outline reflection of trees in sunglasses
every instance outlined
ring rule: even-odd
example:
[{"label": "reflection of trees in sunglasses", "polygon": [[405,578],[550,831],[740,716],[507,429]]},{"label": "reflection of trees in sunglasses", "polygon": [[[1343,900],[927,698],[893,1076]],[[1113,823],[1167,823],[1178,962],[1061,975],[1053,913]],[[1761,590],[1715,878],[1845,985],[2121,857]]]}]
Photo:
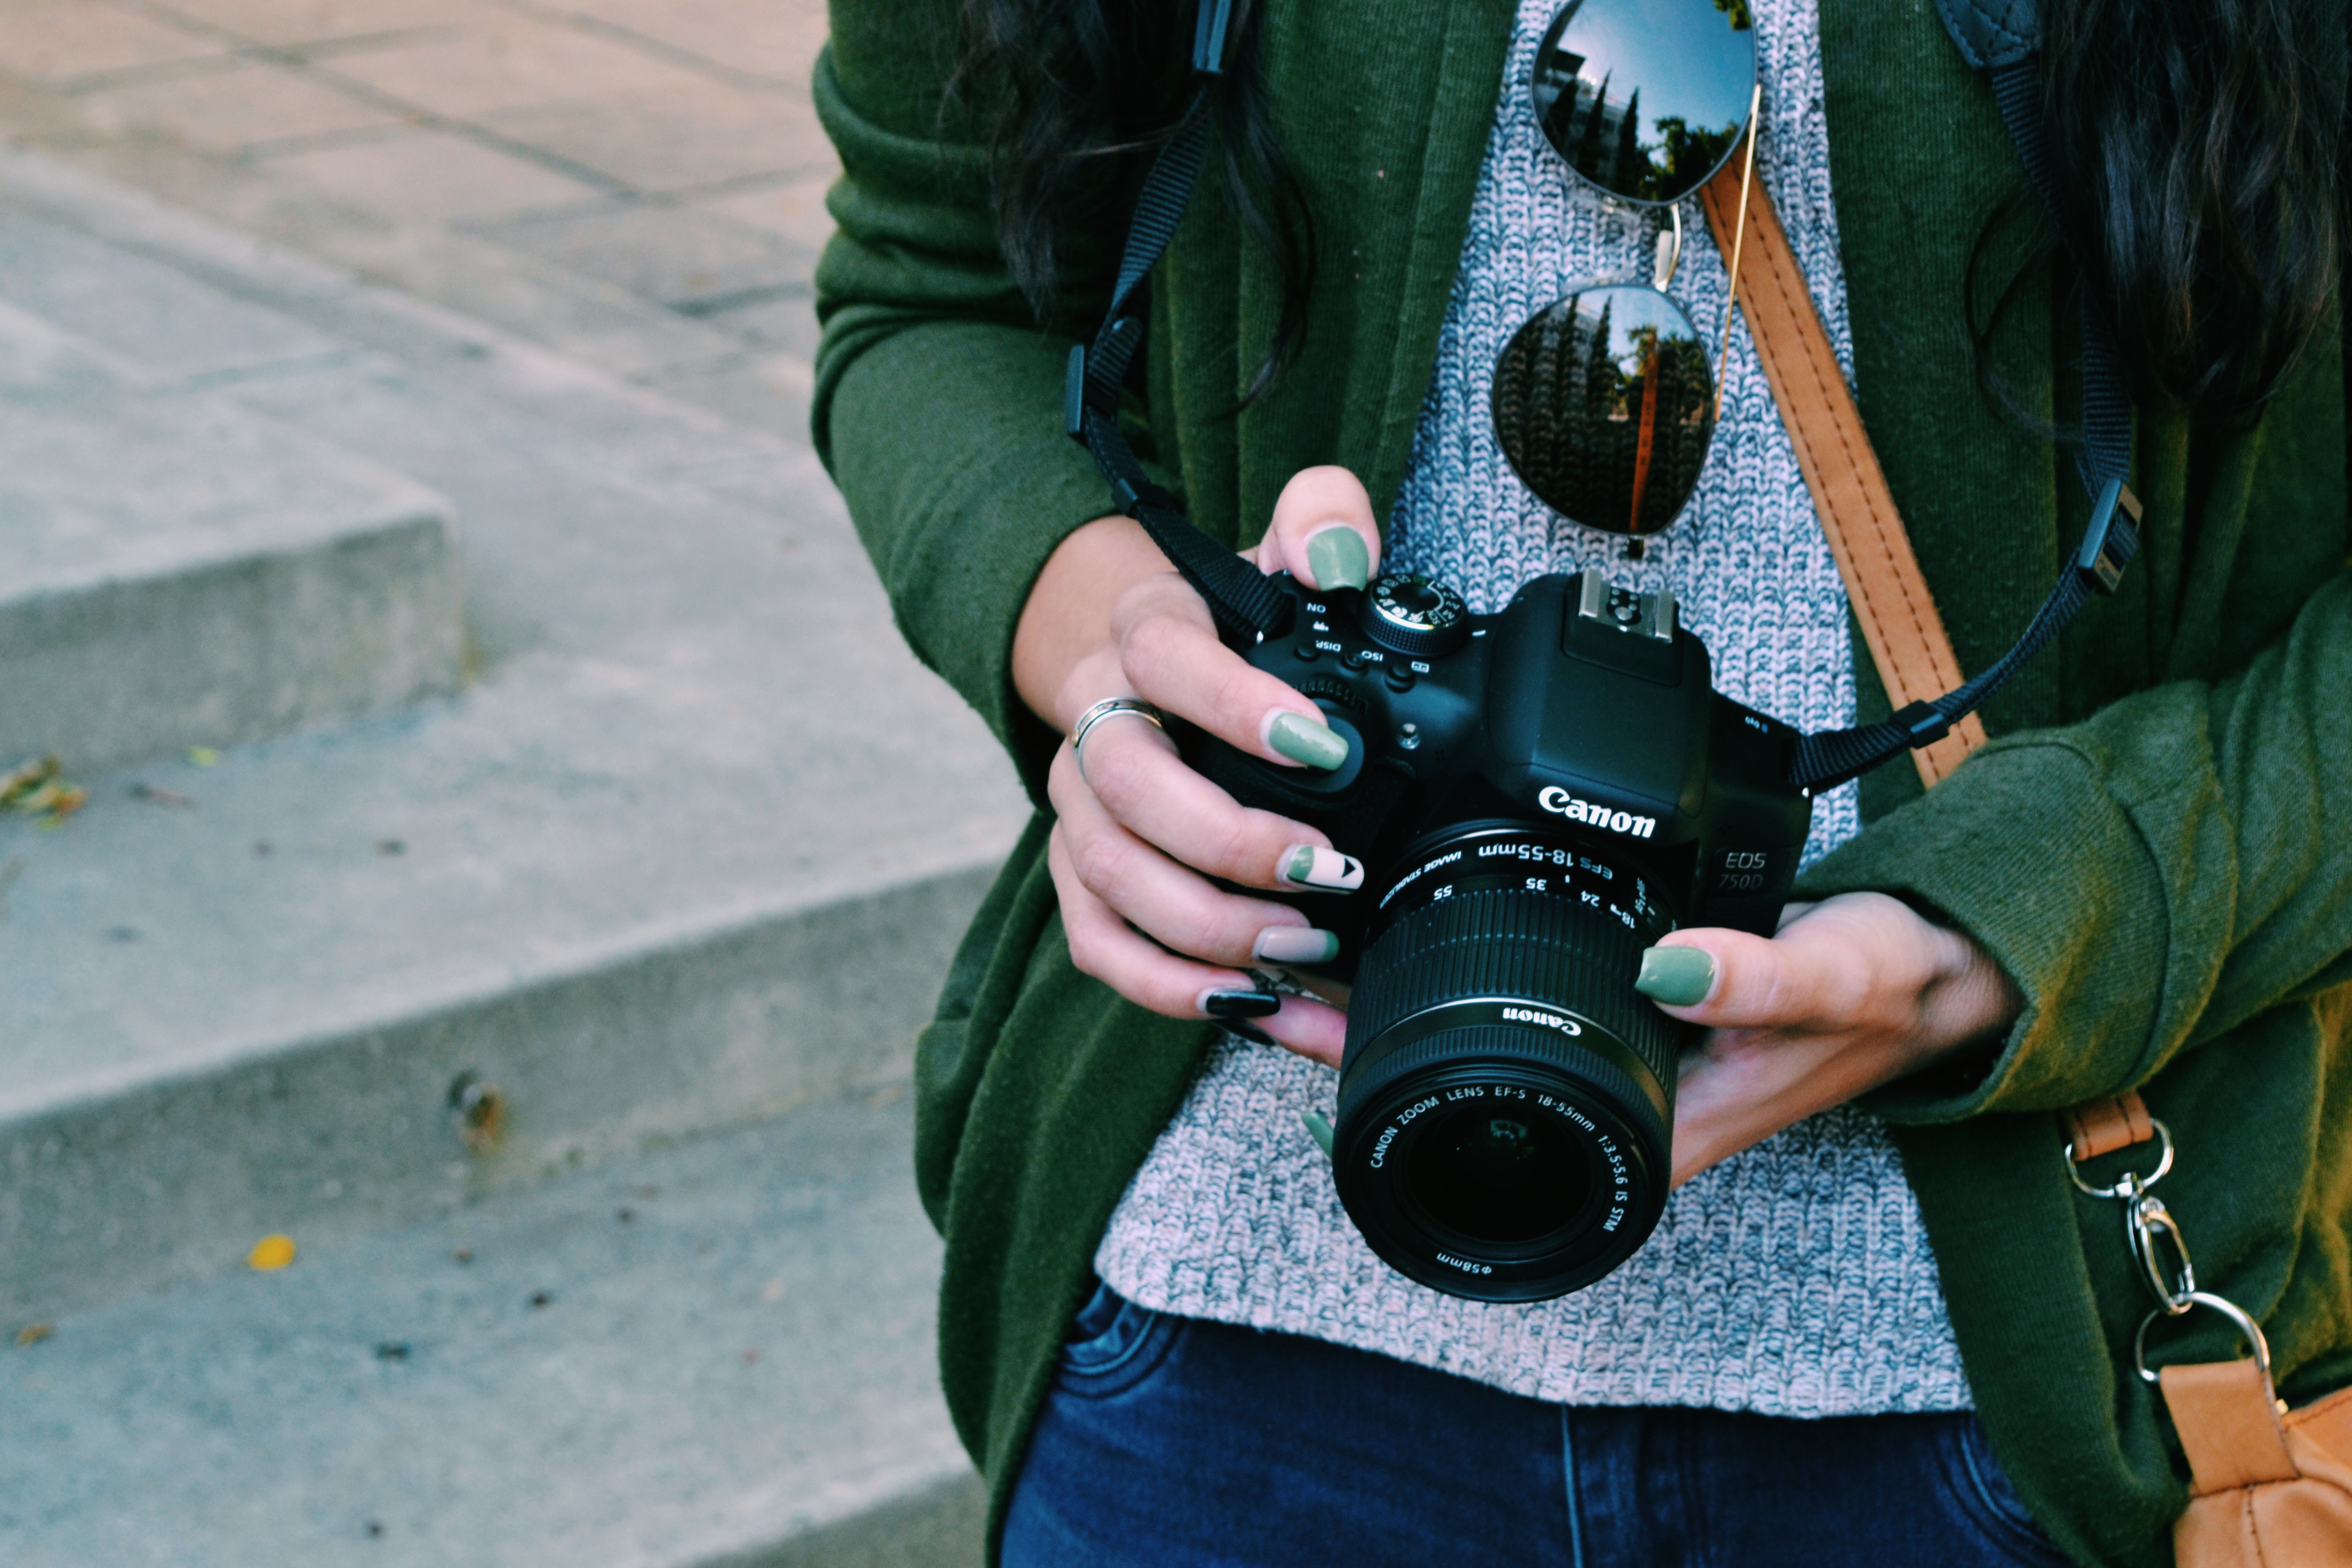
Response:
[{"label": "reflection of trees in sunglasses", "polygon": [[1655,121],[1654,138],[1644,141],[1641,132],[1639,87],[1621,100],[1612,97],[1608,75],[1596,86],[1579,76],[1585,62],[1579,55],[1555,48],[1538,65],[1535,91],[1538,110],[1546,136],[1579,173],[1602,188],[1642,201],[1675,200],[1693,188],[1722,161],[1744,129],[1744,120],[1736,120],[1718,129],[1692,128],[1682,116],[1666,116]]},{"label": "reflection of trees in sunglasses", "polygon": [[[1493,394],[1494,424],[1506,457],[1532,492],[1573,521],[1614,532],[1649,534],[1669,526],[1694,490],[1712,436],[1712,394],[1706,357],[1678,310],[1652,291],[1606,287],[1559,300],[1523,326],[1497,362]],[[1614,318],[1622,299],[1634,319],[1620,326]]]}]

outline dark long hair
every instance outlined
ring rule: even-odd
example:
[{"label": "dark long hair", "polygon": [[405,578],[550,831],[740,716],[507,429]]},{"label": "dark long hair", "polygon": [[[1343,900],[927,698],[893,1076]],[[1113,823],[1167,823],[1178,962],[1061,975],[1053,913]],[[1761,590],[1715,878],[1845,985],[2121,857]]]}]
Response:
[{"label": "dark long hair", "polygon": [[[2109,311],[2135,393],[2237,416],[2258,409],[2328,315],[2345,239],[2346,17],[2342,0],[2045,0],[2045,91],[2052,172],[2091,307]],[[1124,229],[1120,203],[1140,154],[1171,127],[1184,100],[1194,5],[1138,0],[963,0],[964,37],[955,90],[974,111],[991,150],[997,227],[1013,275],[1043,319],[1067,289],[1061,235]],[[1286,288],[1276,351],[1251,384],[1252,396],[1267,387],[1297,345],[1315,270],[1311,214],[1273,135],[1265,84],[1254,63],[1258,0],[1238,0],[1233,62],[1215,97],[1228,187],[1248,234],[1272,255]]]},{"label": "dark long hair", "polygon": [[[1148,0],[962,0],[963,45],[950,92],[987,140],[998,237],[1012,276],[1042,321],[1056,318],[1066,290],[1083,280],[1067,276],[1066,237],[1075,232],[1124,233],[1125,203],[1150,154],[1174,127],[1193,89],[1189,68],[1197,3],[1171,5]],[[1267,392],[1298,350],[1316,268],[1313,221],[1298,181],[1276,141],[1255,49],[1259,0],[1234,0],[1227,68],[1211,89],[1224,185],[1246,235],[1273,258],[1285,288],[1276,342],[1243,395],[1247,402]],[[1116,265],[1115,250],[1095,258],[1100,270]]]},{"label": "dark long hair", "polygon": [[2328,315],[2347,236],[2344,182],[2347,14],[2342,0],[2045,0],[2044,95],[2054,185],[2073,250],[2084,259],[2087,302],[2110,313],[2134,392],[2235,417],[2251,414],[2267,398]]}]

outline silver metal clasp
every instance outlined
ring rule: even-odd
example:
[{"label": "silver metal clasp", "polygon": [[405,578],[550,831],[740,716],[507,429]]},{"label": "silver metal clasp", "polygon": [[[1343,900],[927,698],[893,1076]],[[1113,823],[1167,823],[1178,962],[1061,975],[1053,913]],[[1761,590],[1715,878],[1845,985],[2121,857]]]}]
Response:
[{"label": "silver metal clasp", "polygon": [[2150,1121],[2161,1142],[2161,1153],[2156,1169],[2144,1176],[2133,1173],[2109,1187],[2095,1187],[2084,1181],[2079,1173],[2072,1142],[2065,1144],[2063,1156],[2070,1181],[2087,1196],[2106,1199],[2122,1199],[2127,1196],[2134,1201],[2148,1188],[2153,1187],[2174,1166],[2175,1152],[2172,1137],[2163,1121],[2150,1117]]},{"label": "silver metal clasp", "polygon": [[2147,1384],[2158,1384],[2161,1374],[2147,1365],[2147,1331],[2159,1321],[2180,1319],[2200,1306],[2231,1319],[2250,1346],[2267,1388],[2271,1378],[2270,1351],[2265,1336],[2252,1316],[2230,1300],[2198,1289],[2191,1258],[2181,1230],[2165,1204],[2150,1191],[2173,1167],[2176,1148],[2165,1122],[2149,1118],[2162,1146],[2155,1168],[2144,1174],[2130,1171],[2107,1187],[2094,1186],[2081,1177],[2071,1142],[2065,1146],[2064,1160],[2070,1181],[2087,1196],[2124,1203],[2126,1239],[2158,1307],[2144,1318],[2134,1339],[2135,1369]]},{"label": "silver metal clasp", "polygon": [[[2147,1282],[2165,1314],[2178,1316],[2188,1312],[2198,1298],[2193,1265],[2180,1230],[2160,1199],[2144,1193],[2126,1209],[2126,1227],[2131,1245],[2141,1264]],[[2169,1267],[2164,1255],[2168,1246],[2171,1256]]]},{"label": "silver metal clasp", "polygon": [[2261,1328],[2250,1313],[2226,1299],[2206,1292],[2195,1292],[2179,1310],[2179,1313],[2151,1312],[2143,1320],[2135,1340],[2135,1366],[2142,1380],[2151,1384],[2159,1384],[2160,1371],[2149,1369],[2147,1360],[2147,1337],[2148,1328],[2170,1316],[2178,1316],[2196,1306],[2204,1306],[2231,1319],[2249,1344],[2266,1387],[2271,1387],[2272,1368],[2270,1348]]},{"label": "silver metal clasp", "polygon": [[2189,1310],[2198,1294],[2192,1262],[2181,1231],[2162,1200],[2150,1190],[2173,1168],[2176,1146],[2164,1121],[2149,1119],[2162,1144],[2155,1169],[2146,1173],[2127,1172],[2115,1184],[2102,1187],[2086,1183],[2079,1173],[2071,1142],[2063,1152],[2069,1178],[2079,1191],[2091,1197],[2123,1202],[2126,1240],[2163,1314],[2178,1316]]}]

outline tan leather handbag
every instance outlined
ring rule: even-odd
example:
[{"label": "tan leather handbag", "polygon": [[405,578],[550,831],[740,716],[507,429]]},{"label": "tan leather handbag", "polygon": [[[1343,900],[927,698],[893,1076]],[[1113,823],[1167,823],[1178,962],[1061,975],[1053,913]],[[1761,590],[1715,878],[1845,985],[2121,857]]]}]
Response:
[{"label": "tan leather handbag", "polygon": [[[2151,1190],[2173,1163],[2171,1138],[2133,1091],[2065,1112],[2067,1173],[2085,1194],[2126,1203],[2127,1233],[2158,1305],[2143,1322],[2135,1353],[2141,1377],[2158,1384],[2191,1469],[2190,1501],[2173,1531],[2179,1568],[2315,1568],[2352,1564],[2352,1388],[2290,1412],[2273,1389],[2267,1343],[2252,1316],[2221,1297],[2198,1289],[2180,1229]],[[1754,182],[1742,215],[1740,159],[1731,159],[1701,196],[1871,656],[1895,709],[1939,696],[1961,683],[1961,671],[1800,268],[1762,182]],[[2201,1308],[2231,1317],[2252,1352],[2243,1361],[2147,1368],[2148,1328]],[[1973,715],[1932,746],[1911,753],[1925,784],[1932,787],[1986,738]],[[2101,1189],[2084,1182],[2076,1167],[2107,1153],[2161,1141],[2155,1170]]]}]

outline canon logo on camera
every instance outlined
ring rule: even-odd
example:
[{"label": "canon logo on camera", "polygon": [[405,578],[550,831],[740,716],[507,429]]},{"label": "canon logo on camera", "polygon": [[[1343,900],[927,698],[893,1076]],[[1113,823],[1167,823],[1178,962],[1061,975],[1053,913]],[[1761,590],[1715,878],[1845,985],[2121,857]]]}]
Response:
[{"label": "canon logo on camera", "polygon": [[1549,786],[1539,793],[1537,803],[1541,809],[1582,823],[1628,836],[1646,838],[1652,837],[1657,823],[1654,817],[1636,816],[1578,798],[1559,786]]}]

